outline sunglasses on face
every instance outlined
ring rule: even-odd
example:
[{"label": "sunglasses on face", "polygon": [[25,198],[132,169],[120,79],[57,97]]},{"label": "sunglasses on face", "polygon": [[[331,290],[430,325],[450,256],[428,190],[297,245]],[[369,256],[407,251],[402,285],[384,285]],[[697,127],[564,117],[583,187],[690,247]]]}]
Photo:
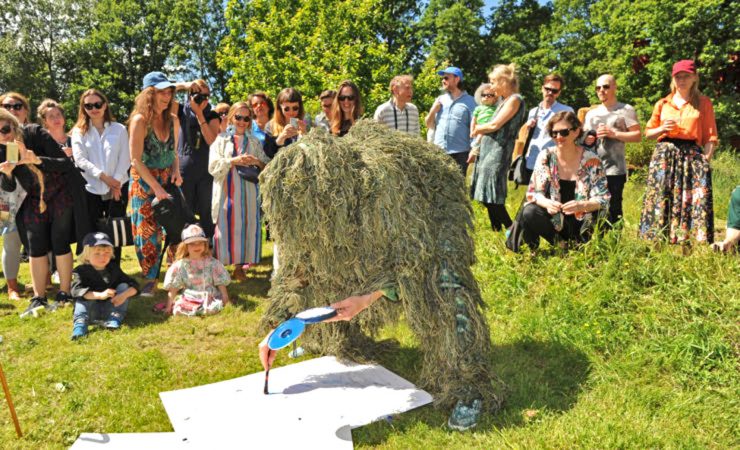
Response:
[{"label": "sunglasses on face", "polygon": [[234,114],[234,121],[237,121],[249,123],[251,120],[252,119],[248,116],[244,116],[236,114],[235,116]]},{"label": "sunglasses on face", "polygon": [[550,131],[550,135],[553,139],[556,138],[559,134],[559,136],[564,138],[568,136],[574,129],[572,128],[567,128],[565,129],[556,130],[552,130]]},{"label": "sunglasses on face", "polygon": [[4,127],[0,128],[0,134],[6,135],[10,133],[12,128],[11,127],[11,126],[6,124]]},{"label": "sunglasses on face", "polygon": [[355,100],[355,96],[353,95],[342,95],[338,96],[338,98],[339,101],[353,101]]},{"label": "sunglasses on face", "polygon": [[228,113],[226,112],[222,112],[220,113],[217,114],[221,117],[224,117],[228,115]]},{"label": "sunglasses on face", "polygon": [[604,84],[606,85],[597,85],[596,87],[596,91],[604,90],[605,91],[610,89],[610,85],[608,84]]},{"label": "sunglasses on face", "polygon": [[19,111],[23,109],[24,105],[21,103],[11,103],[9,104],[3,104],[2,107],[7,110],[9,111],[15,109],[13,110]]},{"label": "sunglasses on face", "polygon": [[495,94],[485,93],[481,95],[484,98],[492,98],[497,96]]},{"label": "sunglasses on face", "polygon": [[547,87],[543,87],[544,90],[549,93],[554,94],[558,94],[560,91],[560,89],[553,88]]},{"label": "sunglasses on face", "polygon": [[252,103],[252,108],[256,108],[262,106],[266,106],[267,103],[264,101],[260,101]]},{"label": "sunglasses on face", "polygon": [[98,110],[102,109],[105,103],[101,101],[102,102],[88,103],[84,103],[84,109],[90,111],[94,109]]},{"label": "sunglasses on face", "polygon": [[331,108],[332,103],[327,103],[329,104],[322,104],[322,108],[326,109]]},{"label": "sunglasses on face", "polygon": [[300,109],[300,107],[298,106],[283,106],[282,109],[284,112],[295,111],[293,112],[298,112]]}]

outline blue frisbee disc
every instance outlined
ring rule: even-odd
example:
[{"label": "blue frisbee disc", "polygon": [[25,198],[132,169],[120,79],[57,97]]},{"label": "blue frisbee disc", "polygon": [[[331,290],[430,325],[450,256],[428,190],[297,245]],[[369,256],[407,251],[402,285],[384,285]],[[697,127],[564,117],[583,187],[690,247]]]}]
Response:
[{"label": "blue frisbee disc", "polygon": [[318,323],[336,316],[338,312],[333,308],[327,306],[325,307],[319,307],[308,309],[296,314],[295,318],[302,320],[305,324],[311,324]]},{"label": "blue frisbee disc", "polygon": [[287,346],[297,339],[303,332],[305,328],[305,324],[301,319],[292,318],[280,324],[271,334],[267,342],[269,349],[274,350],[278,350]]}]

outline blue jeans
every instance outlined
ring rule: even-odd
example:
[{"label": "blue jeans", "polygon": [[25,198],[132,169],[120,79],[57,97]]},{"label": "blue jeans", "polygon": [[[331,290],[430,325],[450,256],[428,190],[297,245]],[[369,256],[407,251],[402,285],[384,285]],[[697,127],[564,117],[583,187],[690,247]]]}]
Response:
[{"label": "blue jeans", "polygon": [[[100,320],[106,321],[116,317],[121,323],[125,316],[129,299],[128,299],[118,306],[114,306],[110,300],[86,300],[79,297],[75,303],[73,315],[73,321],[75,325],[82,324],[87,324],[91,321]],[[116,293],[119,294],[127,290],[130,286],[124,283],[120,283],[116,288]]]}]

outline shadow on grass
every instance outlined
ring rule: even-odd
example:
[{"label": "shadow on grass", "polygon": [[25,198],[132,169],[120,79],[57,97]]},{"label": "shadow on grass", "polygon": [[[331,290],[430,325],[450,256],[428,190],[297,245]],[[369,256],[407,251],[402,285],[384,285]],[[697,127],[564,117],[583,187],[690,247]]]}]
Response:
[{"label": "shadow on grass", "polygon": [[[572,408],[576,403],[591,369],[590,362],[584,353],[574,347],[562,343],[524,340],[506,345],[494,346],[492,350],[494,373],[507,386],[504,395],[504,408],[496,414],[483,414],[475,431],[482,432],[504,428],[519,427],[536,420],[544,413],[562,413]],[[402,434],[420,426],[441,429],[445,432],[456,433],[445,426],[449,412],[429,407],[424,407],[396,417],[391,426],[383,421],[353,430],[355,444],[378,445],[385,443],[391,434]],[[378,359],[386,368],[415,383],[421,367],[422,355],[417,348],[398,348],[395,356],[388,355]]]}]

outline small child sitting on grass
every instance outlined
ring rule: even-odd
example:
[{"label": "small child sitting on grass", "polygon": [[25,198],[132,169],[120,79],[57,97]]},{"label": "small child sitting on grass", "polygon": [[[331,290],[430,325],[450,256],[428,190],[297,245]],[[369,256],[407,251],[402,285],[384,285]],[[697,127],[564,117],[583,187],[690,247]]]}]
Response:
[{"label": "small child sitting on grass", "polygon": [[84,248],[78,260],[80,264],[72,271],[71,294],[75,301],[73,316],[73,327],[72,340],[76,340],[87,335],[90,321],[103,321],[103,326],[110,330],[116,330],[120,327],[127,311],[128,299],[138,293],[138,286],[135,280],[125,274],[113,260],[113,245],[107,234],[100,232],[86,234],[83,241]]},{"label": "small child sitting on grass", "polygon": [[[181,235],[182,240],[177,249],[174,263],[169,268],[165,277],[164,288],[168,290],[168,297],[165,309],[166,314],[172,314],[174,310],[186,310],[185,306],[191,306],[195,302],[209,302],[213,300],[219,300],[225,305],[229,303],[229,297],[226,287],[230,282],[230,277],[223,264],[217,259],[212,257],[206,236],[202,228],[196,224],[186,226]],[[209,308],[204,304],[202,309],[196,312],[199,314],[209,312]],[[184,308],[175,308],[181,304]]]}]

